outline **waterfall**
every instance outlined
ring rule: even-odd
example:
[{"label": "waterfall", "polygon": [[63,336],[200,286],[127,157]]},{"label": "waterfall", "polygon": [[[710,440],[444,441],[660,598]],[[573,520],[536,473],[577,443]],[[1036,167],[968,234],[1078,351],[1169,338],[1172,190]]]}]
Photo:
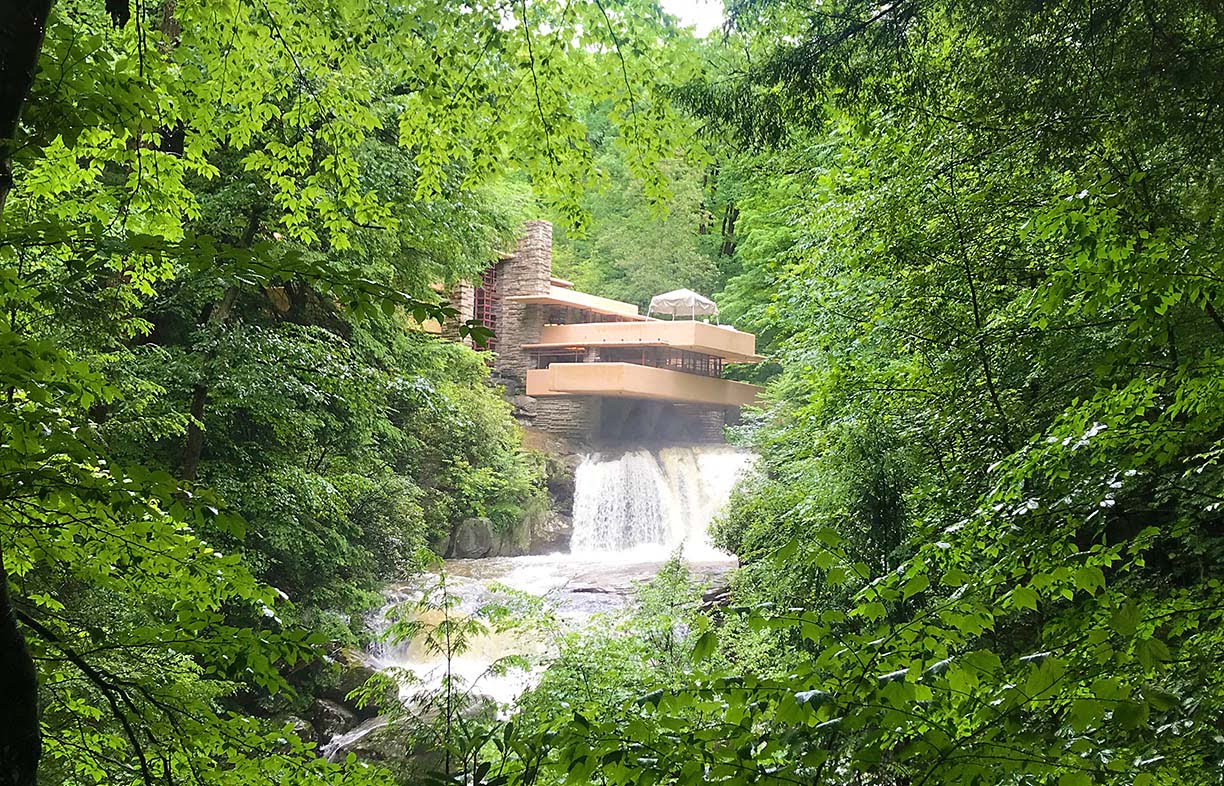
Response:
[{"label": "waterfall", "polygon": [[[576,469],[571,553],[458,560],[447,562],[447,588],[457,602],[450,610],[458,616],[477,614],[485,604],[512,604],[515,593],[545,599],[564,625],[575,630],[603,614],[620,611],[633,602],[635,588],[657,574],[660,565],[680,546],[695,577],[725,586],[726,574],[734,567],[735,559],[712,548],[707,529],[727,501],[736,483],[755,457],[724,445],[629,451],[615,456],[587,455]],[[498,630],[495,625],[484,634],[467,638],[464,649],[448,660],[420,640],[372,648],[366,664],[389,674],[408,673],[413,679],[400,685],[400,700],[407,706],[422,706],[424,694],[438,691],[448,673],[471,695],[489,698],[503,711],[525,690],[536,683],[556,642],[533,628]],[[362,740],[387,725],[388,716],[379,716],[333,737],[319,748],[333,762],[364,744]],[[385,630],[393,606],[421,598],[421,587],[415,584],[387,589],[387,605],[371,622],[376,629]],[[494,666],[510,654],[532,660],[529,670]],[[439,610],[416,611],[414,618],[431,627],[441,622]]]},{"label": "waterfall", "polygon": [[669,550],[683,546],[689,556],[713,553],[708,534],[709,524],[726,503],[737,480],[752,462],[753,455],[725,446],[701,446],[629,451],[615,458],[587,456],[576,470],[571,552],[621,552],[647,546],[664,547]]}]

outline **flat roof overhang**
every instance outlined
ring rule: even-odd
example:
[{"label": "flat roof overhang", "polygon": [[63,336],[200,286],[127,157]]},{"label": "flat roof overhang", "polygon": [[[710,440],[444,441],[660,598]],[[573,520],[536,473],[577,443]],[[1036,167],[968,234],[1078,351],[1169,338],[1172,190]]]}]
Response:
[{"label": "flat roof overhang", "polygon": [[755,336],[726,327],[693,321],[669,321],[653,320],[646,322],[583,323],[564,325],[547,325],[542,329],[539,343],[525,344],[523,349],[552,349],[574,347],[612,346],[619,347],[664,347],[695,352],[719,358],[731,363],[755,363],[765,359],[755,353]]},{"label": "flat roof overhang", "polygon": [[761,388],[746,383],[627,363],[553,363],[548,368],[528,370],[527,375],[527,396],[590,395],[647,399],[681,403],[694,403],[730,407],[753,405]]},{"label": "flat roof overhang", "polygon": [[558,306],[583,310],[617,317],[629,321],[656,321],[651,318],[638,313],[638,306],[593,295],[562,287],[551,285],[548,294],[509,296],[505,300],[520,303]]}]

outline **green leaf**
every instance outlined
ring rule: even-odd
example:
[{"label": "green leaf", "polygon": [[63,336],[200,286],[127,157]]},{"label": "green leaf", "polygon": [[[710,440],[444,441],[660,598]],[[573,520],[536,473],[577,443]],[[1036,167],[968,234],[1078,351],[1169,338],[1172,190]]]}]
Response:
[{"label": "green leaf", "polygon": [[909,579],[902,587],[902,595],[906,600],[926,590],[930,585],[930,581],[928,577],[920,574]]},{"label": "green leaf", "polygon": [[1135,634],[1140,620],[1140,614],[1138,604],[1132,599],[1127,598],[1111,616],[1110,625],[1119,635],[1128,638]]},{"label": "green leaf", "polygon": [[1069,716],[1072,727],[1076,732],[1081,733],[1100,724],[1105,715],[1107,704],[1095,698],[1078,698],[1073,701],[1070,709]]},{"label": "green leaf", "polygon": [[971,581],[971,577],[964,571],[956,567],[952,567],[945,571],[941,578],[941,583],[946,586],[955,588],[966,585]]},{"label": "green leaf", "polygon": [[1136,646],[1136,654],[1141,664],[1147,668],[1151,668],[1157,664],[1171,659],[1171,654],[1166,644],[1161,640],[1154,638],[1140,640]]},{"label": "green leaf", "polygon": [[886,610],[883,604],[877,601],[875,601],[861,605],[855,609],[855,614],[871,621],[879,620],[885,616]]},{"label": "green leaf", "polygon": [[703,632],[698,638],[694,644],[692,652],[692,659],[695,661],[700,661],[710,656],[716,650],[718,643],[718,637],[715,630],[712,628]]},{"label": "green leaf", "polygon": [[1013,588],[1011,592],[1012,605],[1016,608],[1025,608],[1033,610],[1037,610],[1038,596],[1036,592],[1027,586],[1020,585]]},{"label": "green leaf", "polygon": [[1105,584],[1105,580],[1104,575],[1100,568],[1095,566],[1082,566],[1076,570],[1075,577],[1075,583],[1078,588],[1093,594],[1098,590],[1104,588]]},{"label": "green leaf", "polygon": [[1149,705],[1143,701],[1124,701],[1118,703],[1113,711],[1113,718],[1125,728],[1134,729],[1146,723],[1149,716]]},{"label": "green leaf", "polygon": [[1141,692],[1146,701],[1154,708],[1160,711],[1168,711],[1177,708],[1181,703],[1181,699],[1174,694],[1159,689],[1152,686],[1144,686]]}]

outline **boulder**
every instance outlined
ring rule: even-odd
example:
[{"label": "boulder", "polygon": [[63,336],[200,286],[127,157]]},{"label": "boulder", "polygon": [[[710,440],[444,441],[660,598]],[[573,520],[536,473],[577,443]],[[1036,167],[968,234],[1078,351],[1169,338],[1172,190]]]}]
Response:
[{"label": "boulder", "polygon": [[513,413],[515,417],[520,417],[533,418],[538,414],[537,400],[533,397],[525,395],[516,395],[510,398],[513,409]]},{"label": "boulder", "polygon": [[494,533],[494,547],[489,556],[499,557],[518,556],[528,553],[529,541],[529,534],[526,528],[521,525],[509,531]]},{"label": "boulder", "polygon": [[573,532],[573,522],[571,516],[552,510],[547,510],[529,517],[525,523],[528,537],[527,553],[535,555],[556,553],[568,551]]},{"label": "boulder", "polygon": [[366,720],[378,714],[379,707],[375,706],[358,707],[356,702],[348,698],[350,693],[363,685],[378,672],[366,663],[364,657],[359,651],[346,647],[337,655],[336,660],[340,670],[338,676],[319,692],[322,697],[346,708],[360,720]]},{"label": "boulder", "polygon": [[445,532],[429,537],[428,543],[429,549],[436,554],[442,556],[446,555],[449,547],[450,539],[450,534]]},{"label": "boulder", "polygon": [[701,611],[709,616],[717,625],[723,624],[726,609],[733,602],[733,593],[731,588],[726,582],[727,576],[715,576],[716,583],[705,591],[702,596]]},{"label": "boulder", "polygon": [[349,743],[345,752],[352,752],[364,761],[387,763],[402,762],[411,754],[410,746],[405,734],[395,726],[384,723],[372,725],[370,731]]},{"label": "boulder", "polygon": [[443,769],[446,754],[420,738],[416,739],[409,729],[399,725],[384,725],[373,725],[369,732],[361,735],[328,756],[334,761],[342,760],[343,756],[352,753],[362,762],[376,763],[390,770],[397,783],[418,783],[429,780],[428,776]]},{"label": "boulder", "polygon": [[[378,763],[389,769],[399,783],[415,783],[438,780],[437,776],[445,761],[445,753],[437,749],[435,729],[439,728],[442,722],[439,716],[440,705],[436,704],[421,706],[408,706],[408,714],[393,722],[384,715],[366,722],[338,746],[326,750],[329,760],[338,761],[351,752],[361,761]],[[466,720],[489,724],[496,718],[496,704],[487,698],[474,696],[470,705],[462,708],[458,714]]]},{"label": "boulder", "polygon": [[455,558],[483,558],[493,554],[496,540],[491,520],[487,518],[467,518],[454,530],[451,540],[449,556]]},{"label": "boulder", "polygon": [[713,587],[705,591],[702,596],[702,610],[708,612],[720,607],[729,605],[731,601],[731,587],[723,585]]},{"label": "boulder", "polygon": [[318,737],[314,725],[309,721],[303,718],[296,716],[289,716],[286,720],[291,726],[294,733],[304,742],[318,742]]},{"label": "boulder", "polygon": [[320,698],[313,702],[310,709],[311,722],[319,740],[326,741],[355,727],[358,722],[355,713],[339,703],[330,699]]}]

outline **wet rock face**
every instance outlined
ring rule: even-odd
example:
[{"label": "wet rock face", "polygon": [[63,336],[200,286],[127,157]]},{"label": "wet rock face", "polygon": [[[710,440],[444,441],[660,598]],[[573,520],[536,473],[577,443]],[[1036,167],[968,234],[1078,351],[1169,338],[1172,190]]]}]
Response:
[{"label": "wet rock face", "polygon": [[[576,470],[582,459],[581,446],[564,439],[528,428],[524,430],[524,445],[529,449],[545,454],[545,479],[547,494],[547,509],[530,511],[512,532],[499,532],[489,518],[477,517],[465,519],[451,531],[450,536],[430,546],[438,553],[452,559],[474,559],[528,555],[542,555],[568,551],[573,530],[571,513],[573,506]],[[522,395],[510,397],[517,411],[527,411],[535,405],[535,399]]]},{"label": "wet rock face", "polygon": [[491,519],[486,518],[467,518],[454,530],[451,542],[449,556],[456,558],[480,558],[492,556],[495,550],[496,540]]},{"label": "wet rock face", "polygon": [[353,753],[362,761],[379,763],[386,766],[399,776],[397,780],[403,781],[412,780],[412,776],[435,769],[441,765],[443,757],[420,744],[415,744],[403,730],[390,725],[384,725],[363,736],[346,747],[345,753]]},{"label": "wet rock face", "polygon": [[318,742],[318,736],[314,726],[311,722],[303,718],[296,716],[289,716],[286,720],[291,724],[293,732],[304,742]]},{"label": "wet rock face", "polygon": [[[390,770],[398,784],[442,783],[446,755],[437,744],[444,723],[438,702],[415,704],[410,701],[405,706],[406,714],[395,720],[388,716],[380,716],[364,723],[338,744],[325,751],[330,761],[340,761],[351,752],[361,761],[380,764]],[[457,712],[457,719],[486,726],[494,721],[497,711],[496,704],[482,697],[474,697],[469,705],[460,707]]]},{"label": "wet rock face", "polygon": [[348,698],[349,694],[362,686],[377,673],[375,669],[366,663],[361,652],[346,648],[339,653],[337,660],[342,664],[342,670],[337,678],[320,692],[321,697],[334,703],[349,711],[359,720],[364,721],[377,715],[378,707],[374,706],[359,707]]},{"label": "wet rock face", "polygon": [[467,559],[514,556],[535,552],[531,550],[535,516],[530,514],[516,532],[500,532],[495,529],[491,520],[487,518],[466,518],[453,532],[445,553],[448,558]]},{"label": "wet rock face", "polygon": [[552,510],[548,510],[529,518],[527,522],[529,541],[527,553],[534,555],[549,554],[568,551],[573,532],[573,522],[571,516]]},{"label": "wet rock face", "polygon": [[546,484],[548,496],[548,509],[530,514],[524,524],[527,537],[526,549],[521,553],[540,555],[569,551],[573,531],[572,512],[575,486],[574,476],[581,457],[573,452],[547,455]]},{"label": "wet rock face", "polygon": [[553,455],[548,457],[546,468],[546,482],[551,508],[555,511],[561,511],[567,513],[572,510],[575,488],[575,474],[578,466],[581,462],[581,456],[574,453],[569,453],[562,455]]},{"label": "wet rock face", "polygon": [[311,722],[319,740],[328,740],[353,728],[357,725],[357,718],[354,712],[337,702],[330,699],[321,698],[315,700],[310,707]]}]

